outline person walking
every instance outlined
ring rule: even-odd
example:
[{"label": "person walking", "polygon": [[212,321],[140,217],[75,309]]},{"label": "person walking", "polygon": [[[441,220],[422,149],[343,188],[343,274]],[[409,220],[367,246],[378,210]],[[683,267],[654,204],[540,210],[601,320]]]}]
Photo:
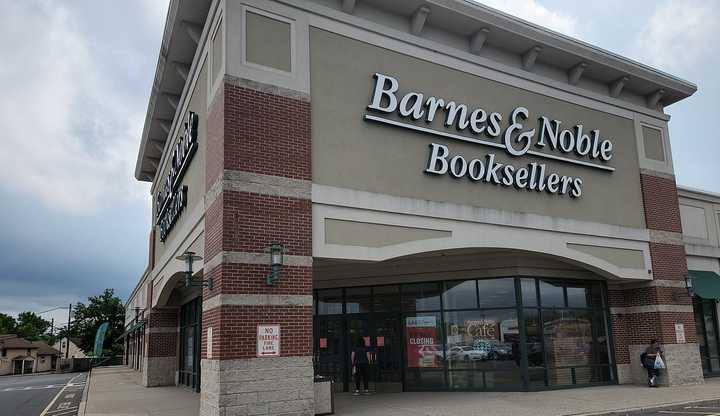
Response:
[{"label": "person walking", "polygon": [[371,360],[370,351],[365,347],[364,337],[359,337],[357,341],[356,345],[351,354],[352,371],[355,378],[355,384],[356,388],[354,394],[356,396],[360,394],[360,384],[362,379],[364,390],[364,394],[369,394],[369,364]]},{"label": "person walking", "polygon": [[648,380],[648,387],[657,387],[657,378],[659,375],[660,369],[665,368],[664,362],[662,358],[663,352],[659,343],[656,339],[652,339],[649,346],[646,349],[643,355],[643,364],[647,370]]}]

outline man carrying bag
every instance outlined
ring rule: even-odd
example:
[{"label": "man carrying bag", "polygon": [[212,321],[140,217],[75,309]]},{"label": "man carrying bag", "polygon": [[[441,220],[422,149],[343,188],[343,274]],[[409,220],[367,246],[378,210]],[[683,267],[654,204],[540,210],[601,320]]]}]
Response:
[{"label": "man carrying bag", "polygon": [[658,387],[657,382],[657,378],[659,375],[659,370],[665,369],[665,364],[662,355],[663,352],[658,341],[654,338],[641,356],[641,361],[644,367],[646,368],[648,376],[648,387]]}]

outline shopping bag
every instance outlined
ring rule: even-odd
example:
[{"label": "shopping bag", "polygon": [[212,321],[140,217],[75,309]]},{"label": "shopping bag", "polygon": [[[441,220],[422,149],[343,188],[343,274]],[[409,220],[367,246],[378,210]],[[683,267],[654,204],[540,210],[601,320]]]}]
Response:
[{"label": "shopping bag", "polygon": [[665,364],[660,355],[659,353],[656,357],[654,365],[655,370],[656,369],[665,369]]}]

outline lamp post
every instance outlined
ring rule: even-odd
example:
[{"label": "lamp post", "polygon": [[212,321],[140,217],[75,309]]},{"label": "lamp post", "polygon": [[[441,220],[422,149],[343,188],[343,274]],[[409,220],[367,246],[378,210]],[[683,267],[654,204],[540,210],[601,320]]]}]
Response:
[{"label": "lamp post", "polygon": [[213,283],[212,278],[197,281],[192,278],[193,274],[193,261],[203,260],[201,256],[196,255],[196,253],[191,251],[186,251],[181,255],[175,258],[178,260],[181,260],[185,262],[186,266],[185,275],[185,287],[197,286],[208,287],[209,291],[213,289]]},{"label": "lamp post", "polygon": [[285,248],[283,244],[279,243],[271,243],[271,245],[269,248],[270,253],[271,273],[267,276],[266,280],[266,284],[270,286],[277,280],[280,278],[280,272],[283,265]]}]

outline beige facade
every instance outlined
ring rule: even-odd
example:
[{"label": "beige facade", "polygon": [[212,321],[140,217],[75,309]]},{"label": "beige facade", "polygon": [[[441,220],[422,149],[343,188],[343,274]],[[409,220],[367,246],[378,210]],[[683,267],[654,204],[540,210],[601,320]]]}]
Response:
[{"label": "beige facade", "polygon": [[[520,283],[559,281],[563,307],[571,309],[568,292],[580,286],[600,288],[591,309],[601,311],[602,336],[585,336],[604,346],[603,373],[582,367],[575,375],[562,366],[591,367],[589,359],[573,357],[559,339],[549,345],[561,352],[549,362],[530,365],[526,350],[524,366],[502,363],[527,390],[530,372],[547,374],[543,386],[575,384],[577,373],[588,382],[638,383],[636,352],[653,337],[662,337],[670,358],[667,384],[702,382],[692,330],[692,310],[683,287],[684,247],[690,264],[712,265],[712,244],[718,245],[717,208],[714,203],[681,203],[679,222],[666,107],[695,93],[691,83],[470,2],[451,0],[418,1],[228,0],[189,3],[172,1],[136,169],[136,179],[152,182],[153,226],[149,266],[127,303],[126,326],[148,323],[141,342],[149,348],[142,369],[146,385],[182,383],[185,354],[198,354],[190,336],[200,326],[172,319],[181,307],[186,321],[198,318],[187,305],[201,296],[202,412],[216,414],[224,411],[309,414],[311,355],[326,347],[306,331],[282,347],[289,355],[267,360],[253,355],[255,324],[293,318],[310,328],[319,321],[318,291],[346,294],[356,289],[387,286],[435,283],[446,289],[461,281],[512,281],[510,309],[522,310]],[[172,157],[184,141],[189,113],[198,114],[198,148],[176,186],[187,186],[187,201],[165,238],[156,223],[167,181],[183,162]],[[268,247],[276,241],[292,247],[285,257],[288,287],[268,285],[263,279],[270,271]],[[195,284],[212,275],[222,282],[217,289],[185,287],[184,264],[175,258],[188,250],[204,257],[193,264]],[[549,331],[574,324],[564,317],[544,323]],[[669,333],[669,319],[683,320],[688,332]],[[406,328],[399,314],[392,319],[399,335]],[[664,265],[664,251],[679,258],[678,264]],[[268,377],[255,384],[246,375],[265,373]],[[495,322],[510,332],[512,317]],[[437,344],[453,344],[460,335],[454,334]],[[661,321],[652,329],[637,322]],[[293,204],[294,213],[275,212]],[[445,310],[438,305],[432,312],[444,317]],[[456,389],[455,378],[442,386]]]},{"label": "beige facade", "polygon": [[13,335],[0,335],[0,375],[24,374],[53,371],[55,368],[56,362],[59,352],[42,341],[28,341]]}]

